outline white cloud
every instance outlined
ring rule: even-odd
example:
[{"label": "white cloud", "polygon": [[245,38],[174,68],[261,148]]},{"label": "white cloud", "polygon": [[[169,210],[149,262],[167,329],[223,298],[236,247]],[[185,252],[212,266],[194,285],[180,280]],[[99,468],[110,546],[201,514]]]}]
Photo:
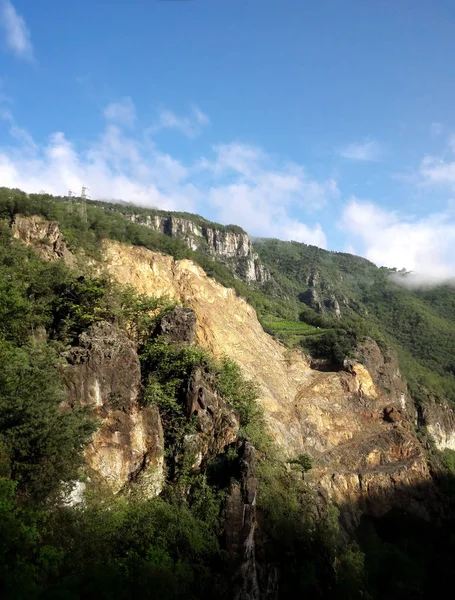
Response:
[{"label": "white cloud", "polygon": [[374,161],[379,160],[382,150],[378,142],[374,141],[367,141],[362,143],[355,143],[349,144],[340,149],[339,152],[340,156],[346,159],[358,161]]},{"label": "white cloud", "polygon": [[90,188],[92,197],[108,199],[122,199],[144,206],[158,206],[164,209],[172,209],[193,210],[192,191],[181,180],[186,172],[183,167],[179,170],[177,161],[147,145],[125,137],[116,126],[110,125],[100,137],[91,144],[87,153],[79,152],[65,136],[63,132],[57,132],[51,135],[46,145],[37,148],[36,154],[32,156],[26,151],[25,144],[19,151],[13,152],[0,148],[0,180],[6,187],[18,187],[28,192],[35,192],[42,189],[50,193],[61,195],[66,193],[68,189],[78,192],[84,184]]},{"label": "white cloud", "polygon": [[193,114],[197,122],[202,126],[207,126],[210,122],[210,118],[204,113],[196,106],[193,106],[192,109]]},{"label": "white cloud", "polygon": [[160,111],[158,117],[157,121],[153,126],[149,128],[149,132],[154,134],[164,129],[169,129],[178,131],[189,138],[195,138],[200,134],[203,127],[207,126],[210,122],[210,118],[196,106],[193,105],[190,116],[186,117],[177,116],[173,111],[166,109]]},{"label": "white cloud", "polygon": [[441,156],[431,155],[427,155],[422,159],[418,169],[409,179],[412,183],[423,186],[447,188],[455,190],[455,159],[449,157],[455,155],[455,135],[451,135],[447,140],[447,144],[445,152]]},{"label": "white cloud", "polygon": [[17,139],[13,152],[10,147],[0,147],[0,180],[5,186],[22,188],[29,193],[43,189],[50,193],[65,195],[68,189],[78,192],[84,184],[90,188],[92,197],[104,199],[120,199],[141,205],[198,212],[219,222],[239,224],[252,234],[258,236],[270,236],[296,240],[326,247],[326,237],[320,225],[305,223],[293,215],[315,210],[340,196],[335,180],[317,181],[310,178],[302,166],[292,163],[279,163],[259,148],[238,143],[218,145],[194,163],[183,163],[176,158],[160,150],[154,139],[150,140],[146,130],[141,138],[109,121],[100,136],[85,144],[86,150],[81,152],[62,132],[53,133],[44,145],[39,145],[23,130],[18,128],[9,112],[7,122],[11,135]]},{"label": "white cloud", "polygon": [[3,27],[8,48],[19,57],[28,60],[33,60],[33,49],[29,30],[24,20],[17,12],[10,0],[0,0],[0,22]]},{"label": "white cloud", "polygon": [[106,120],[119,123],[123,125],[130,126],[134,125],[136,118],[136,109],[131,97],[126,97],[111,103],[105,108],[104,113]]},{"label": "white cloud", "polygon": [[350,240],[354,238],[356,245],[363,246],[360,254],[380,266],[402,268],[415,272],[414,282],[423,283],[436,283],[449,280],[455,276],[455,257],[453,253],[455,242],[455,220],[452,212],[434,213],[418,219],[404,217],[395,212],[389,212],[368,201],[352,198],[345,207],[340,225],[341,229],[348,234]]},{"label": "white cloud", "polygon": [[321,208],[331,200],[340,197],[336,182],[331,179],[319,182],[308,177],[303,167],[293,163],[277,164],[259,148],[237,143],[219,145],[215,147],[215,157],[212,161],[205,158],[199,163],[199,167],[214,175],[208,191],[209,204],[217,209],[217,213],[223,222],[239,223],[254,235],[279,237],[282,239],[300,241],[324,247],[328,243],[319,223],[311,227],[290,216],[293,212],[310,211]]}]

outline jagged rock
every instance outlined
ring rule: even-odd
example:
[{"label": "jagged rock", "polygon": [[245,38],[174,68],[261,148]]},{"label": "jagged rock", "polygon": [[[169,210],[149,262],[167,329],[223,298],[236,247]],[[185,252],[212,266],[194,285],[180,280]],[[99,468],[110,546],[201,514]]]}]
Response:
[{"label": "jagged rock", "polygon": [[340,319],[341,317],[341,312],[339,304],[336,298],[332,293],[330,297],[325,299],[324,302],[324,306],[330,310],[334,313],[336,318]]},{"label": "jagged rock", "polygon": [[407,413],[410,419],[415,422],[417,416],[413,402],[409,395],[406,383],[401,376],[398,364],[398,358],[396,352],[391,347],[386,350],[381,350],[376,342],[370,338],[366,338],[358,347],[356,351],[356,357],[357,361],[363,364],[376,382],[379,389],[381,389],[383,394],[387,396],[388,402],[398,410]]},{"label": "jagged rock", "polygon": [[309,287],[315,287],[319,285],[320,280],[320,276],[319,271],[315,270],[312,270],[308,278],[307,282]]},{"label": "jagged rock", "polygon": [[214,383],[210,376],[197,367],[189,380],[187,396],[187,418],[197,417],[197,434],[189,439],[187,443],[195,455],[195,466],[199,466],[203,459],[213,457],[222,452],[224,448],[235,441],[239,428],[239,421],[235,412],[217,393],[214,387]]},{"label": "jagged rock", "polygon": [[191,308],[183,308],[179,306],[175,306],[172,310],[162,318],[157,328],[157,334],[165,337],[169,342],[180,343],[185,343],[192,344],[195,338],[196,326],[196,316],[194,312]]},{"label": "jagged rock", "polygon": [[392,423],[396,423],[402,420],[402,416],[400,412],[394,407],[393,406],[389,406],[384,408],[383,413],[383,417],[385,421]]},{"label": "jagged rock", "polygon": [[63,259],[66,264],[71,267],[76,265],[76,260],[74,256],[67,247],[57,222],[48,221],[39,216],[28,216],[16,215],[11,225],[13,237],[21,240],[28,246],[32,246],[38,254],[47,260],[52,261]]},{"label": "jagged rock", "polygon": [[93,325],[80,336],[80,345],[65,353],[66,363],[62,368],[67,394],[66,407],[78,405],[92,406],[95,415],[101,423],[86,450],[86,461],[92,478],[101,480],[115,492],[126,489],[131,481],[138,482],[146,495],[151,496],[160,492],[163,484],[164,442],[160,416],[157,408],[153,406],[142,408],[138,401],[141,388],[141,377],[139,359],[135,349],[125,332],[106,322],[100,322]]},{"label": "jagged rock", "polygon": [[232,572],[233,600],[260,600],[255,550],[256,510],[256,501],[258,486],[254,465],[255,459],[255,448],[246,440],[239,450],[239,479],[231,484],[226,503],[225,512],[225,541]]},{"label": "jagged rock", "polygon": [[299,295],[299,300],[304,303],[311,308],[313,308],[316,312],[321,313],[323,312],[323,302],[321,302],[319,295],[315,289],[312,288]]},{"label": "jagged rock", "polygon": [[433,400],[420,408],[419,413],[419,420],[421,425],[426,426],[435,443],[436,447],[440,450],[448,449],[455,450],[455,411],[444,401],[437,402]]},{"label": "jagged rock", "polygon": [[235,276],[246,281],[255,281],[261,283],[268,281],[271,277],[269,271],[262,263],[258,255],[254,250],[248,235],[240,229],[236,231],[216,229],[208,224],[199,225],[189,219],[173,216],[124,214],[125,218],[136,223],[143,224],[171,237],[177,237],[181,239],[193,250],[205,250],[228,265],[233,271]]}]

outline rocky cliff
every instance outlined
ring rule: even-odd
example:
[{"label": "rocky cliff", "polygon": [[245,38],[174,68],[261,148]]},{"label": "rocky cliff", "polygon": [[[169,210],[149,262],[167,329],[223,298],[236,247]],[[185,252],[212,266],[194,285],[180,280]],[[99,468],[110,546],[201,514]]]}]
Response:
[{"label": "rocky cliff", "polygon": [[[313,459],[313,468],[304,478],[324,505],[329,501],[339,506],[345,531],[355,531],[363,515],[382,517],[394,508],[427,520],[439,515],[439,497],[427,464],[428,453],[416,435],[416,425],[425,423],[439,448],[452,447],[455,428],[454,416],[444,405],[431,405],[417,413],[401,377],[395,353],[381,350],[374,341],[367,339],[341,370],[331,371],[310,362],[299,350],[289,350],[263,331],[252,306],[207,276],[201,268],[188,260],[179,260],[139,247],[104,241],[101,260],[94,268],[148,296],[167,296],[179,305],[161,321],[157,332],[176,345],[197,342],[218,357],[226,355],[238,363],[247,377],[258,382],[269,431],[288,460],[307,452]],[[139,485],[148,497],[160,493],[165,475],[163,426],[157,407],[143,407],[140,402],[141,378],[137,351],[125,332],[106,322],[99,322],[80,336],[78,346],[66,351],[62,368],[67,391],[65,409],[70,410],[75,403],[92,406],[100,424],[86,452],[89,478],[109,485],[116,492],[127,492]],[[196,421],[195,431],[185,436],[183,454],[191,458],[191,467],[197,471],[208,457],[212,458],[229,447],[237,450],[237,474],[228,491],[225,509],[225,546],[230,559],[236,599],[274,598],[277,578],[273,565],[264,569],[258,556],[258,528],[256,506],[255,450],[248,441],[238,439],[239,421],[235,412],[218,394],[208,374],[195,368],[189,378],[185,401],[186,417]],[[33,218],[15,223],[15,236],[38,249],[46,259],[71,258],[56,226]],[[175,471],[183,457],[175,456]]]},{"label": "rocky cliff", "polygon": [[227,227],[219,228],[212,226],[208,222],[199,224],[191,220],[171,215],[167,216],[153,215],[140,215],[128,213],[124,217],[133,222],[150,227],[168,236],[182,239],[193,250],[204,250],[231,268],[235,276],[246,281],[262,283],[270,279],[270,273],[262,263],[254,250],[248,235],[239,228],[231,228]]},{"label": "rocky cliff", "polygon": [[140,406],[141,378],[139,359],[134,346],[123,331],[106,322],[98,322],[80,336],[79,346],[71,349],[63,357],[67,360],[61,367],[67,391],[67,405],[70,409],[75,403],[92,407],[99,423],[99,427],[86,450],[86,458],[89,476],[96,483],[107,485],[115,492],[128,489],[131,484],[139,485],[147,496],[153,496],[161,491],[164,480],[164,439],[160,416],[156,406],[145,407]]},{"label": "rocky cliff", "polygon": [[14,238],[22,240],[26,245],[31,246],[45,259],[52,261],[63,259],[68,266],[75,266],[76,260],[74,256],[68,249],[61,232],[58,223],[49,221],[39,216],[24,217],[20,215],[16,215],[11,225]]},{"label": "rocky cliff", "polygon": [[172,258],[144,249],[106,241],[104,248],[104,268],[120,282],[134,286],[140,292],[152,295],[164,295],[192,308],[196,315],[196,339],[217,356],[225,354],[239,363],[247,376],[259,383],[269,429],[278,444],[291,458],[301,452],[308,452],[314,458],[313,481],[321,484],[328,497],[340,505],[354,507],[352,514],[346,514],[346,523],[355,527],[363,510],[378,515],[386,513],[393,503],[403,504],[420,515],[426,516],[419,491],[423,486],[432,487],[424,450],[414,434],[416,418],[394,355],[383,357],[376,344],[371,341],[359,351],[358,362],[353,362],[348,371],[324,372],[312,369],[303,355],[297,351],[290,351],[264,332],[252,307],[235,295],[234,291],[221,286],[211,279],[197,266],[189,260],[176,261]]},{"label": "rocky cliff", "polygon": [[[302,352],[289,350],[263,331],[253,308],[240,298],[208,277],[201,268],[188,260],[176,261],[171,257],[140,248],[105,240],[102,261],[97,269],[149,296],[166,296],[191,309],[195,316],[188,339],[194,335],[197,342],[217,356],[227,355],[238,363],[247,377],[258,382],[269,430],[276,442],[291,459],[303,451],[313,456],[314,465],[309,478],[323,490],[326,497],[346,508],[345,521],[348,527],[355,527],[364,511],[377,515],[384,514],[393,505],[404,505],[421,516],[428,516],[428,503],[419,492],[425,485],[427,497],[432,487],[425,451],[414,434],[417,417],[399,372],[396,357],[391,353],[384,356],[374,342],[368,342],[359,349],[357,358],[340,371],[328,372],[313,369]],[[94,470],[119,489],[151,463],[155,471],[152,486],[158,492],[162,462],[162,437],[158,415],[149,414],[140,409],[137,402],[139,381],[137,357],[120,332],[114,332],[105,325],[103,329],[92,329],[82,336],[80,346],[68,354],[65,372],[70,402],[93,402],[103,423],[88,452],[89,463]],[[198,459],[211,448],[216,452],[216,437],[224,445],[234,440],[237,425],[234,417],[212,392],[208,383],[195,372],[188,394],[188,411],[199,414]],[[28,228],[23,221],[16,235],[39,246],[51,243],[46,240],[48,229],[40,224],[38,234],[30,234],[37,229],[33,217]],[[452,433],[450,418],[444,415],[445,444]],[[163,323],[164,332],[169,334],[176,326]],[[186,321],[181,313],[177,320]]]}]

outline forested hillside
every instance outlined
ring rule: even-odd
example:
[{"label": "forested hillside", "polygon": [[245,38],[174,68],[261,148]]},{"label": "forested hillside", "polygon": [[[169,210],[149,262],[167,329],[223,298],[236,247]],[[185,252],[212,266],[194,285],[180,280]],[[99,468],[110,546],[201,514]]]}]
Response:
[{"label": "forested hillside", "polygon": [[[389,382],[381,384],[371,397],[354,383],[360,378],[371,386],[372,379],[351,370],[359,346],[365,338],[374,338],[385,352],[378,379],[387,371],[387,346],[395,347],[416,405],[437,398],[455,401],[455,295],[450,287],[410,290],[396,282],[397,274],[353,255],[332,253],[304,244],[257,239],[253,245],[273,277],[268,282],[249,284],[235,277],[228,267],[203,250],[192,251],[184,242],[123,218],[126,206],[87,201],[86,211],[81,201],[0,188],[0,594],[10,599],[85,598],[252,598],[281,599],[294,597],[346,599],[424,598],[452,572],[454,452],[439,453],[411,413],[384,412]],[[310,475],[317,468],[307,452],[288,456],[270,437],[256,382],[245,377],[236,361],[215,357],[184,334],[172,340],[167,334],[176,302],[142,295],[95,270],[94,265],[102,259],[102,240],[108,238],[196,262],[220,284],[231,288],[253,305],[264,328],[290,348],[303,349],[315,362],[313,386],[305,397],[305,384],[295,402],[312,403],[327,370],[326,402],[334,405],[334,394],[342,394],[353,415],[363,410],[379,443],[372,450],[361,436],[342,442],[330,482],[339,475],[367,489],[361,477],[373,477],[361,519],[355,526],[340,528],[340,510],[350,514],[354,507],[336,505]],[[94,434],[103,427],[114,430],[112,414],[121,421],[129,411],[135,418],[153,406],[161,425],[153,434],[163,437],[163,482],[156,496],[141,493],[140,471],[129,474],[127,483],[115,494],[87,468],[85,456]],[[126,338],[139,365],[137,406],[112,392],[97,413],[92,406],[69,402],[64,373],[68,366],[77,366],[97,351],[95,334],[97,325]],[[47,261],[11,235],[18,215],[37,215],[59,224],[72,260],[71,266],[62,260]],[[378,482],[394,480],[394,468],[406,470],[406,461],[421,468],[422,482],[418,491],[396,484],[397,507],[416,506],[418,517],[390,511],[373,518],[368,512],[368,502],[383,505],[383,490]],[[418,512],[427,500],[441,510],[436,525]],[[330,441],[327,452],[318,451],[319,469],[338,448]],[[73,500],[76,481],[88,486],[83,502]],[[347,470],[354,450],[363,462],[355,474]],[[341,428],[339,417],[327,426],[330,434]],[[106,342],[109,359],[113,353],[114,337]],[[198,223],[206,222],[198,216],[181,215]],[[334,379],[336,371],[343,371],[344,379]],[[328,408],[324,404],[321,413],[327,421]]]},{"label": "forested hillside", "polygon": [[[411,387],[415,400],[420,402],[433,395],[455,401],[455,383],[453,359],[455,351],[455,289],[445,286],[434,287],[430,289],[418,289],[406,287],[406,275],[387,268],[379,268],[365,259],[350,254],[330,252],[300,243],[264,239],[255,241],[255,247],[282,290],[305,303],[305,293],[309,289],[314,289],[324,298],[335,297],[340,305],[341,318],[337,324],[331,305],[322,310],[320,325],[334,327],[342,342],[346,332],[354,331],[354,338],[366,334],[375,337],[378,341],[395,346],[399,352],[401,366]],[[300,317],[305,321],[314,321],[314,316],[304,306]]]}]

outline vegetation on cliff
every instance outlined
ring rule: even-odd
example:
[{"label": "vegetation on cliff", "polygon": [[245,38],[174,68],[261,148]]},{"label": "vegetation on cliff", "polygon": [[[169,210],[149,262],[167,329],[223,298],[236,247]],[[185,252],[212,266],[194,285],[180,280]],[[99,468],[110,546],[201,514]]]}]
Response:
[{"label": "vegetation on cliff", "polygon": [[[354,540],[347,541],[340,531],[337,511],[316,495],[305,479],[312,462],[307,455],[283,458],[268,437],[254,382],[245,380],[238,366],[228,358],[218,362],[197,346],[170,342],[160,335],[156,324],[173,306],[165,301],[140,296],[103,277],[91,275],[85,257],[98,256],[102,239],[109,237],[198,262],[212,276],[252,302],[267,329],[288,343],[299,343],[315,356],[340,365],[366,334],[397,347],[415,399],[424,402],[428,393],[453,398],[453,294],[449,289],[408,291],[394,283],[388,272],[351,255],[328,253],[306,245],[257,241],[264,262],[273,270],[274,279],[259,290],[235,279],[229,270],[206,254],[189,250],[183,242],[126,220],[116,206],[89,202],[86,221],[75,204],[70,212],[67,200],[0,189],[0,386],[0,592],[8,598],[195,598],[232,597],[231,568],[226,549],[226,503],[234,482],[241,484],[242,448],[249,439],[258,450],[253,475],[259,482],[257,501],[257,560],[265,572],[276,573],[279,598],[303,595],[310,598],[424,598],[434,575],[442,581],[452,566],[446,558],[453,549],[450,522],[443,532],[408,519],[363,520]],[[143,386],[142,403],[158,406],[165,429],[167,480],[160,497],[150,499],[135,495],[114,497],[104,488],[88,493],[83,504],[68,506],[68,491],[74,481],[83,478],[83,451],[97,425],[89,410],[65,405],[60,371],[62,356],[94,322],[107,320],[126,330],[139,349]],[[185,404],[189,383],[196,370],[203,373],[219,397],[236,412],[240,427],[236,440],[194,468],[194,460],[185,460],[186,442],[198,429]],[[16,214],[37,214],[59,221],[66,238],[80,258],[79,270],[68,269],[61,261],[45,262],[36,253],[11,239],[9,224]],[[331,295],[348,298],[340,321],[329,306],[320,313],[300,300],[316,271]],[[453,491],[454,454],[447,450],[443,455],[433,452],[433,470],[447,499]]]}]

